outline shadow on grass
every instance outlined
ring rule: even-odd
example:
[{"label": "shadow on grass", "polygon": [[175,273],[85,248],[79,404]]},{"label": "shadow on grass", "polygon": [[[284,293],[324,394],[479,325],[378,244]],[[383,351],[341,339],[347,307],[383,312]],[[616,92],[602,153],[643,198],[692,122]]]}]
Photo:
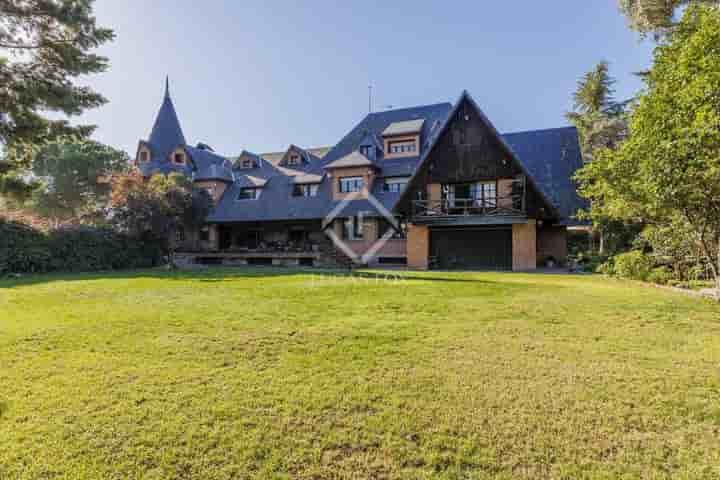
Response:
[{"label": "shadow on grass", "polygon": [[379,271],[367,270],[339,270],[308,268],[266,267],[211,267],[206,269],[186,270],[167,270],[163,268],[137,270],[92,272],[88,273],[65,273],[31,274],[9,279],[0,279],[0,289],[5,289],[58,282],[105,280],[154,279],[207,282],[222,282],[236,278],[263,278],[304,276],[311,275],[317,277],[342,278],[384,281],[405,281],[492,284],[500,284],[505,282],[474,278],[473,275],[480,272],[417,272],[398,270]]}]

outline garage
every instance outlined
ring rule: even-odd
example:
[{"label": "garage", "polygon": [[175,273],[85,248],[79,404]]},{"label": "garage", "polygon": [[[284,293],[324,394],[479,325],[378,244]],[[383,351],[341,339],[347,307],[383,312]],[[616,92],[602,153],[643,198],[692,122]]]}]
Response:
[{"label": "garage", "polygon": [[512,228],[508,226],[465,228],[433,228],[430,233],[430,251],[432,268],[447,270],[457,269],[484,270],[512,270]]}]

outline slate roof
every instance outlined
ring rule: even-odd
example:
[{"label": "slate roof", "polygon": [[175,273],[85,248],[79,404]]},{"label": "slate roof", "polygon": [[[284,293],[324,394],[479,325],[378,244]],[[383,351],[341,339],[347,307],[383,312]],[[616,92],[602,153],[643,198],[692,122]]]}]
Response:
[{"label": "slate roof", "polygon": [[[266,161],[254,169],[234,169],[236,182],[230,185],[208,218],[210,223],[283,220],[318,220],[324,218],[340,202],[332,200],[331,179],[324,176],[326,167],[356,152],[368,135],[373,135],[377,138],[393,122],[424,119],[422,137],[429,136],[431,126],[437,119],[444,120],[453,105],[447,103],[373,113],[368,115],[321,158],[310,149],[304,149],[311,159],[306,163],[296,167],[283,166],[279,164],[286,152],[261,155]],[[380,169],[379,176],[410,176],[419,160],[419,156],[398,159],[369,161],[368,165],[375,163]],[[240,189],[247,182],[246,175],[256,176],[268,180],[258,200],[236,200]],[[316,197],[292,197],[293,185],[309,178],[322,178]],[[391,210],[399,197],[397,193],[382,192],[382,182],[375,182],[372,192],[385,207]],[[354,212],[375,210],[366,199],[351,202],[343,213],[349,215]]]},{"label": "slate roof", "polygon": [[557,207],[560,213],[562,224],[574,225],[583,223],[572,218],[579,209],[587,208],[587,202],[578,195],[575,183],[572,178],[576,170],[583,166],[583,161],[576,128],[572,127],[561,128],[503,134],[503,137],[525,166],[538,185]]},{"label": "slate roof", "polygon": [[214,180],[220,180],[232,183],[234,179],[230,162],[225,158],[209,150],[195,148],[187,145],[184,149],[189,156],[194,166],[194,170],[192,174],[193,180],[197,181]]},{"label": "slate roof", "polygon": [[[321,220],[340,202],[332,200],[332,180],[325,171],[340,166],[376,166],[378,178],[412,176],[442,130],[454,108],[450,102],[370,113],[334,146],[304,149],[292,145],[287,151],[262,154],[243,151],[241,155],[249,155],[257,160],[254,168],[242,169],[232,163],[240,157],[229,158],[219,155],[208,149],[187,146],[173,103],[166,86],[165,96],[148,141],[144,142],[152,152],[151,162],[138,165],[143,173],[179,171],[191,175],[194,180],[220,180],[228,183],[228,188],[207,219],[209,223],[284,220]],[[571,176],[582,164],[577,132],[573,127],[505,134],[499,137],[529,175],[542,194],[559,212],[563,224],[578,224],[571,218],[577,209],[587,206],[577,193]],[[380,137],[388,132],[406,132],[420,128],[420,150],[417,156],[388,159],[383,158]],[[382,181],[375,181],[371,192],[387,209],[393,211],[402,194],[383,191]],[[368,200],[355,200],[343,210],[343,215],[351,215],[362,211],[376,214],[375,209]],[[292,197],[295,184],[318,183],[318,194],[314,197]],[[171,152],[179,146],[185,149],[190,160],[186,166],[173,165],[169,158]],[[301,165],[289,166],[280,163],[291,148],[300,151],[305,161]],[[263,187],[258,200],[237,200],[240,188]],[[360,145],[374,145],[379,149],[375,158],[368,158],[358,152]]]}]

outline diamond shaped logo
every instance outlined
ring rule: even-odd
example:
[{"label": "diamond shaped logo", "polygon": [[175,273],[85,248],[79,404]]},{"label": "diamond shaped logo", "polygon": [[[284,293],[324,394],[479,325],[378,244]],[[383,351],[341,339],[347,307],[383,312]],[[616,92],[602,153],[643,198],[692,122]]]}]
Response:
[{"label": "diamond shaped logo", "polygon": [[[325,218],[322,225],[326,235],[330,238],[334,245],[353,261],[356,265],[366,265],[376,258],[378,253],[400,228],[397,220],[390,211],[387,210],[378,199],[369,192],[366,187],[359,191],[353,192],[345,197]],[[341,213],[356,200],[367,200],[372,206],[392,227],[373,243],[364,253],[360,254],[353,250],[348,243],[338,236],[332,228],[327,228],[338,218],[344,218]],[[370,212],[359,212],[357,215],[359,224],[362,225],[365,215]]]}]

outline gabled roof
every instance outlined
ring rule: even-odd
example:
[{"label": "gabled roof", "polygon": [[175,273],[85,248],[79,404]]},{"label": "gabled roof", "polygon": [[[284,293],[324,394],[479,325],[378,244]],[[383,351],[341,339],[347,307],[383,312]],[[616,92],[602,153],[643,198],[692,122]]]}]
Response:
[{"label": "gabled roof", "polygon": [[411,134],[415,134],[421,132],[423,125],[425,119],[421,119],[407,120],[406,121],[394,122],[387,127],[382,133],[383,136],[389,136]]},{"label": "gabled roof", "polygon": [[463,102],[467,101],[470,105],[477,113],[482,121],[496,138],[501,146],[526,176],[529,184],[535,188],[546,205],[550,209],[559,216],[558,206],[553,203],[544,191],[540,188],[528,169],[518,157],[482,110],[467,91],[464,90],[457,101],[441,127],[437,129],[437,132],[427,148],[423,150],[419,164],[415,170],[409,182],[408,187],[401,194],[400,200],[406,200],[412,189],[411,187],[417,180],[418,176],[427,162],[430,154],[433,150],[438,141],[452,122]]},{"label": "gabled roof", "polygon": [[[261,153],[260,156],[265,160],[269,162],[277,164],[283,157],[287,152],[287,150],[280,152],[275,152]],[[332,149],[331,145],[326,147],[321,147],[305,148],[304,150],[314,156],[321,159]]]},{"label": "gabled roof", "polygon": [[324,166],[325,169],[331,169],[347,167],[358,167],[371,166],[375,167],[374,163],[358,151],[354,151],[349,154],[339,159],[329,163]]},{"label": "gabled roof", "polygon": [[231,160],[234,169],[250,170],[241,167],[240,162],[245,159],[250,159],[254,161],[254,166],[250,168],[259,168],[265,160],[259,155],[249,151],[243,150],[239,156]]}]

